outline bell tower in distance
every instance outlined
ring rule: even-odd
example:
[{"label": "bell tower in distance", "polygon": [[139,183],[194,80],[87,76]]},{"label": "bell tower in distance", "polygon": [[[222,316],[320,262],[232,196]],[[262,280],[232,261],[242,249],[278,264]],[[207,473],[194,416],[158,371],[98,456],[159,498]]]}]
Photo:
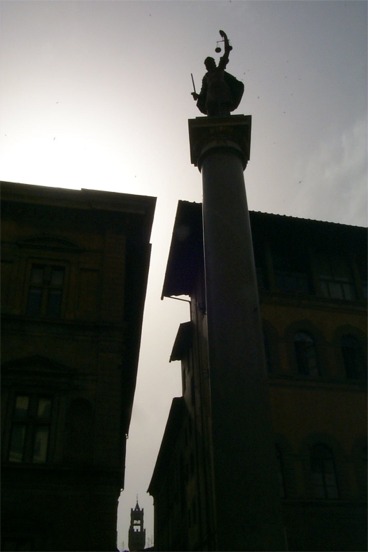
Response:
[{"label": "bell tower in distance", "polygon": [[130,516],[131,518],[129,530],[129,538],[128,543],[130,552],[136,552],[144,550],[145,546],[145,540],[144,517],[144,508],[140,509],[137,498],[135,509],[131,508],[131,512]]}]

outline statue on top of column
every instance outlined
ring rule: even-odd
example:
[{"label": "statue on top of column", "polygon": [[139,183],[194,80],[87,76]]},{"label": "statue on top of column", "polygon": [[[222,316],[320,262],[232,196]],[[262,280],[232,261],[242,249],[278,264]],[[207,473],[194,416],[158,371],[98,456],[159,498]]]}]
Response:
[{"label": "statue on top of column", "polygon": [[[229,61],[229,54],[232,49],[227,36],[225,32],[221,30],[219,32],[222,38],[220,42],[224,42],[224,53],[217,66],[213,57],[207,57],[204,61],[207,71],[202,80],[202,86],[199,94],[196,93],[195,88],[192,94],[198,108],[202,113],[210,117],[215,116],[221,117],[230,115],[230,113],[236,109],[240,103],[244,90],[244,84],[225,71],[226,66]],[[218,52],[222,49],[217,47],[215,51]]]}]

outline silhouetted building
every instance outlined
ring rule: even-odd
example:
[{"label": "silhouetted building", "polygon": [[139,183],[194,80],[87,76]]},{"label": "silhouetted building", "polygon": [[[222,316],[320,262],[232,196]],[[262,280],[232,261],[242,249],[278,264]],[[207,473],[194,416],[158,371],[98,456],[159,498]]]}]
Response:
[{"label": "silhouetted building", "polygon": [[129,536],[129,548],[130,552],[134,552],[141,551],[145,549],[145,540],[144,517],[144,508],[140,509],[137,499],[136,507],[131,509],[130,519]]},{"label": "silhouetted building", "polygon": [[[268,385],[270,393],[275,460],[285,533],[289,550],[366,550],[367,445],[366,440],[366,352],[367,242],[365,228],[252,212],[250,217],[261,310]],[[212,494],[211,447],[210,371],[208,362],[207,321],[203,251],[202,211],[201,204],[181,202],[178,206],[162,295],[166,297],[187,295],[190,299],[190,320],[181,324],[172,351],[170,361],[181,361],[182,397],[174,398],[149,488],[154,500],[155,550],[208,550],[216,522],[210,518]],[[243,430],[241,423],[235,425],[231,436],[234,470],[239,470],[246,463],[237,454],[236,440]],[[244,505],[240,502],[230,506],[241,512]],[[229,416],[230,404],[223,411],[223,417]],[[249,499],[244,492],[244,504]]]},{"label": "silhouetted building", "polygon": [[116,526],[118,498],[124,482],[126,439],[129,429],[135,387],[150,254],[150,235],[156,198],[88,190],[78,191],[8,183],[1,183],[2,267],[2,550],[73,551],[116,550]]}]

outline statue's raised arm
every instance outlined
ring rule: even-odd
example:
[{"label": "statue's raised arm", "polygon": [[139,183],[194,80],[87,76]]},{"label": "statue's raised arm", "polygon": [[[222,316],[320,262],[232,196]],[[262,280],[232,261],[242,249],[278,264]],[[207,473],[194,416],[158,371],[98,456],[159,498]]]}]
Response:
[{"label": "statue's raised arm", "polygon": [[[209,116],[229,116],[232,111],[237,108],[241,100],[244,89],[244,84],[225,71],[225,69],[229,61],[229,54],[232,49],[227,36],[225,32],[221,30],[219,32],[221,37],[224,44],[224,53],[220,59],[218,67],[213,57],[207,57],[204,61],[207,71],[202,80],[202,85],[200,93],[192,93],[193,98],[197,101],[197,106],[202,113]],[[217,47],[216,52],[221,51],[221,48]]]},{"label": "statue's raised arm", "polygon": [[225,69],[227,64],[229,61],[229,55],[232,48],[230,45],[228,38],[226,34],[223,30],[219,31],[221,37],[222,37],[224,44],[224,53],[219,62],[219,67]]}]

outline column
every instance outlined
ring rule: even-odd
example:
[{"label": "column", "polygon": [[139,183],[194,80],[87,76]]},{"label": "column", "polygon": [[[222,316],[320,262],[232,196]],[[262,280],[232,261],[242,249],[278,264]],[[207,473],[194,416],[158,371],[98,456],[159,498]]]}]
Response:
[{"label": "column", "polygon": [[231,116],[223,118],[200,117],[189,121],[191,162],[201,170],[203,187],[203,225],[211,404],[212,434],[213,497],[216,522],[216,550],[284,550],[285,546],[275,457],[259,304],[250,224],[243,173],[249,159],[251,128],[251,116]]}]

